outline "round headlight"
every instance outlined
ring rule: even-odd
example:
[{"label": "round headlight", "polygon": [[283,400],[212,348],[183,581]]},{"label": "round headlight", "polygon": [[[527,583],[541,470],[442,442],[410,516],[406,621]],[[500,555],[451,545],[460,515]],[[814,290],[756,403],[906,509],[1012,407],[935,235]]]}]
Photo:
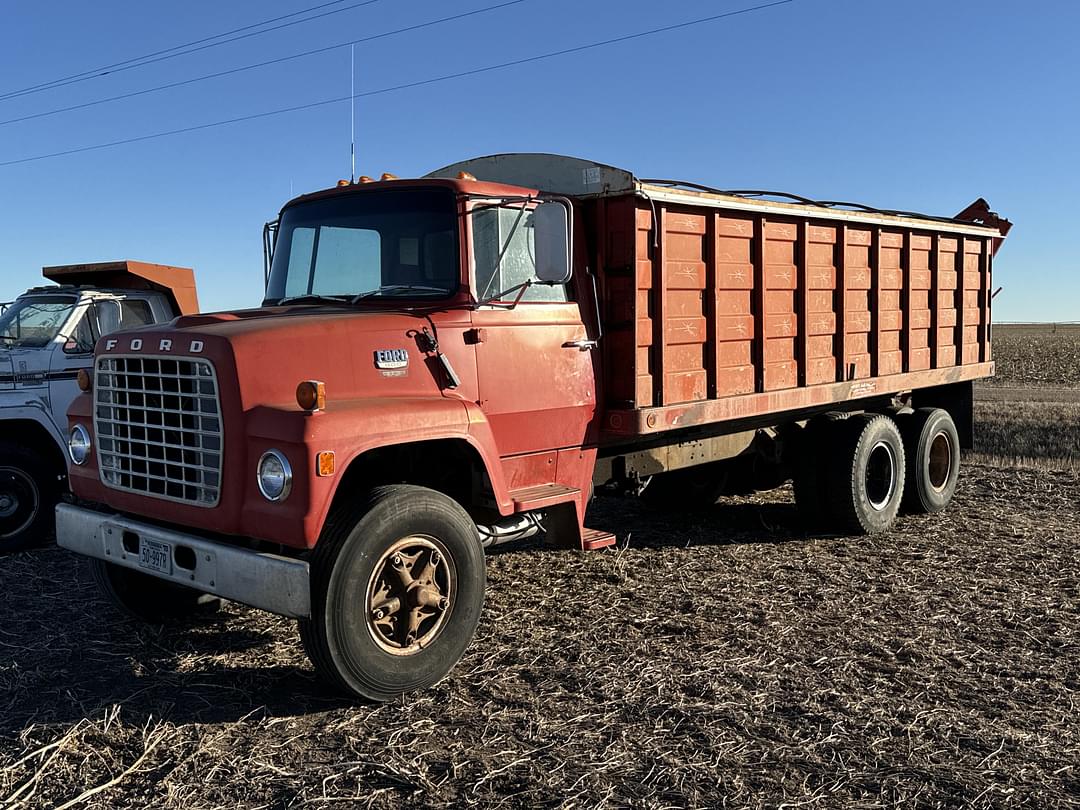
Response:
[{"label": "round headlight", "polygon": [[257,479],[259,490],[264,497],[271,501],[282,501],[290,494],[292,483],[292,470],[285,456],[277,450],[270,450],[263,454],[259,462],[257,472]]},{"label": "round headlight", "polygon": [[69,455],[72,461],[76,465],[84,465],[91,453],[91,442],[89,434],[85,427],[80,424],[76,424],[71,430],[69,437],[68,444]]}]

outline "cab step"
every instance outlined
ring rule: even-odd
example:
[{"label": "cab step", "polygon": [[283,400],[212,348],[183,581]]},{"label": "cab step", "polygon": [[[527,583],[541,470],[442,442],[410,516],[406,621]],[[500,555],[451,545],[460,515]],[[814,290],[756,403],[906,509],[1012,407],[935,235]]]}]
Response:
[{"label": "cab step", "polygon": [[615,534],[603,530],[586,528],[582,532],[582,536],[581,540],[582,550],[588,551],[595,550],[611,546],[616,543],[616,538]]},{"label": "cab step", "polygon": [[572,501],[581,493],[578,488],[568,487],[556,484],[544,484],[510,491],[510,495],[513,500],[515,512],[530,511],[542,509],[559,504]]}]

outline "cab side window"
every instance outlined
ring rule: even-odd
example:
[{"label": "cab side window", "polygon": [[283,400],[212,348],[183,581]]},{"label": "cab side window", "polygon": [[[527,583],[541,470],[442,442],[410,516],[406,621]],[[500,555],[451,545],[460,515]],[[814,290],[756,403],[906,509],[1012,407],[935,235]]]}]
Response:
[{"label": "cab side window", "polygon": [[154,324],[154,319],[149,302],[138,299],[125,299],[120,301],[121,317],[121,325],[124,329],[139,326]]},{"label": "cab side window", "polygon": [[[473,246],[477,298],[481,300],[515,287],[533,278],[536,271],[534,232],[530,210],[522,214],[520,208],[510,207],[501,208],[491,207],[475,211],[472,218]],[[527,288],[521,300],[528,302],[565,302],[569,300],[566,285],[545,285],[535,284]],[[516,292],[506,297],[516,297]]]},{"label": "cab side window", "polygon": [[97,339],[100,335],[93,307],[89,307],[80,318],[75,328],[64,345],[64,352],[71,354],[81,354],[93,351]]}]

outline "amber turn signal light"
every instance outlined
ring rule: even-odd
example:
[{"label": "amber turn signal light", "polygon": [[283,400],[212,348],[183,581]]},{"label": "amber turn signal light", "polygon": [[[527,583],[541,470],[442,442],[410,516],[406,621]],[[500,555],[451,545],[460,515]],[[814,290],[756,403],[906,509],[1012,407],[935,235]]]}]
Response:
[{"label": "amber turn signal light", "polygon": [[85,369],[79,369],[76,377],[78,388],[84,392],[90,392],[92,385],[92,380],[89,372]]},{"label": "amber turn signal light", "polygon": [[325,409],[325,383],[318,381],[304,381],[297,386],[296,395],[297,402],[301,409],[306,411],[313,412]]},{"label": "amber turn signal light", "polygon": [[316,463],[317,475],[320,477],[328,477],[333,475],[335,471],[335,455],[334,451],[322,451],[317,454],[317,465]]}]

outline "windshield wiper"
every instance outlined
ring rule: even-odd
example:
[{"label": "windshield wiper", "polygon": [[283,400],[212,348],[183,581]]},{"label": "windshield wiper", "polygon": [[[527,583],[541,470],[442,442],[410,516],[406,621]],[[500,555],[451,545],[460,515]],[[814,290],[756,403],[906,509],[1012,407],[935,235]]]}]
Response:
[{"label": "windshield wiper", "polygon": [[389,285],[382,285],[375,289],[359,293],[352,298],[350,302],[354,304],[366,298],[373,297],[392,291],[418,291],[439,293],[445,295],[449,292],[447,289],[425,285],[411,284],[391,284]]},{"label": "windshield wiper", "polygon": [[279,306],[291,303],[332,303],[343,304],[348,302],[349,297],[345,295],[304,294],[295,296],[286,297],[277,301],[275,305]]}]

